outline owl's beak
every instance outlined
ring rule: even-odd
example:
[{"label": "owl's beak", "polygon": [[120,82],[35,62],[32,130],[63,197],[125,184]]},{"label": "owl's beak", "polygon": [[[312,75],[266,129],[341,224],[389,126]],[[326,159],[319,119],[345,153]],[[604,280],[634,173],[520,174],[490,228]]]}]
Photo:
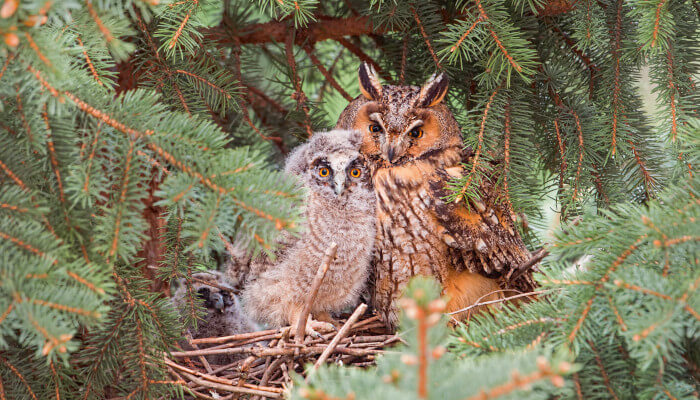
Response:
[{"label": "owl's beak", "polygon": [[343,193],[346,187],[345,186],[346,183],[345,178],[342,174],[337,174],[334,178],[334,187],[336,195],[339,196]]},{"label": "owl's beak", "polygon": [[224,307],[224,300],[222,295],[218,293],[215,293],[210,296],[210,299],[213,303],[214,308],[221,311]]},{"label": "owl's beak", "polygon": [[393,163],[393,159],[396,153],[395,148],[391,146],[389,146],[386,155],[387,160],[389,163]]},{"label": "owl's beak", "polygon": [[393,164],[401,155],[402,151],[402,143],[400,138],[394,138],[394,140],[390,140],[390,135],[387,134],[382,140],[380,150],[381,148],[383,158],[391,164]]}]

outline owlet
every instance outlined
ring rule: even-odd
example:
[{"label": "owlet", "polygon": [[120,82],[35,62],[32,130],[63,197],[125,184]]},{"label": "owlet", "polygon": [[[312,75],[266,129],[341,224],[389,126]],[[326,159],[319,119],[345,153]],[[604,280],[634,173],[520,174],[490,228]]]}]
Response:
[{"label": "owlet", "polygon": [[[311,310],[311,315],[317,319],[329,319],[329,313],[336,312],[356,303],[367,280],[375,237],[375,195],[371,185],[371,178],[365,166],[365,159],[359,152],[363,134],[355,131],[338,130],[315,133],[308,142],[294,150],[288,158],[285,167],[286,173],[296,176],[307,193],[304,213],[305,219],[301,234],[297,237],[284,235],[274,260],[263,255],[254,260],[249,268],[251,276],[243,292],[244,307],[254,319],[273,327],[281,327],[289,324],[296,325],[318,268],[329,245],[334,241],[338,245],[336,257],[330,266]],[[308,333],[314,333],[313,328],[330,328],[329,324],[313,320],[307,326]]]}]

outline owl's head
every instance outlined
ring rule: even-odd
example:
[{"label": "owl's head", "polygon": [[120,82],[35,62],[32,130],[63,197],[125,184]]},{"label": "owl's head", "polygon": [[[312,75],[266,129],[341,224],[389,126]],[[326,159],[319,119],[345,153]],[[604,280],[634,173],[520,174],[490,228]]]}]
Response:
[{"label": "owl's head", "polygon": [[337,127],[343,129],[353,129],[363,132],[362,152],[375,163],[383,167],[391,167],[404,165],[420,160],[440,162],[442,158],[449,157],[444,163],[453,162],[460,154],[462,143],[460,130],[454,117],[443,101],[448,89],[448,82],[445,73],[434,74],[423,86],[404,86],[382,85],[373,68],[364,62],[359,68],[359,81],[362,94],[348,105],[341,115]]},{"label": "owl's head", "polygon": [[304,144],[295,149],[289,156],[285,165],[285,172],[299,177],[306,187],[315,193],[321,194],[326,198],[334,198],[344,202],[359,193],[371,193],[371,179],[366,167],[365,159],[360,152],[363,135],[359,132],[351,130],[333,130],[328,132],[317,132]]},{"label": "owl's head", "polygon": [[184,310],[186,299],[189,298],[189,289],[197,293],[197,297],[202,301],[205,308],[210,312],[224,312],[226,308],[233,306],[236,300],[233,289],[226,278],[221,272],[214,270],[203,272],[198,272],[191,275],[193,279],[189,282],[184,277],[177,282],[178,287],[173,297],[174,301],[179,308]]}]

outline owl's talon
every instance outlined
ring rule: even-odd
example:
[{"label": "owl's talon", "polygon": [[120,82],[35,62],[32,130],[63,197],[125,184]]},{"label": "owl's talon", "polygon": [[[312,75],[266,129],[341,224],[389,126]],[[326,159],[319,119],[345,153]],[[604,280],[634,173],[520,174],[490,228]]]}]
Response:
[{"label": "owl's talon", "polygon": [[327,333],[331,332],[335,330],[335,326],[330,323],[316,320],[312,319],[309,319],[306,326],[306,334],[312,336],[319,338],[322,338],[322,334],[319,332]]},{"label": "owl's talon", "polygon": [[[313,319],[311,315],[309,315],[305,328],[305,335],[311,336],[317,338],[322,338],[324,333],[328,333],[333,331],[337,328],[331,323],[320,321]],[[295,328],[291,331],[293,335],[297,335],[296,334]],[[292,326],[293,327],[298,326],[295,321]]]}]

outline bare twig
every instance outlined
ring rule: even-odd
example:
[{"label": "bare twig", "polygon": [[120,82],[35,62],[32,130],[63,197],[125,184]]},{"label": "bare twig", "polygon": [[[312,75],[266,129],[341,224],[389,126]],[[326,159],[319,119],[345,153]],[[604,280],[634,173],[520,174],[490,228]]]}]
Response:
[{"label": "bare twig", "polygon": [[260,331],[248,333],[238,334],[229,336],[206,338],[201,338],[193,339],[191,343],[198,344],[214,344],[252,339],[277,333],[282,334],[290,328],[280,328],[282,329],[277,329]]},{"label": "bare twig", "polygon": [[476,303],[462,309],[446,313],[448,315],[452,315],[467,311],[480,306],[487,305],[504,302],[518,298],[532,296],[546,293],[552,290],[544,290],[533,292],[524,293],[504,298],[478,303]]},{"label": "bare twig", "polygon": [[193,375],[183,371],[182,374],[193,382],[205,387],[235,393],[242,393],[247,394],[258,395],[273,398],[282,398],[281,394],[276,392],[272,392],[248,388],[213,382],[207,380],[201,379]]},{"label": "bare twig", "polygon": [[[318,346],[306,346],[298,344],[294,344],[294,346],[283,348],[267,348],[243,347],[220,349],[207,349],[186,351],[172,352],[171,356],[179,358],[182,357],[193,357],[201,355],[222,355],[220,354],[232,355],[249,354],[257,357],[280,356],[285,356],[296,355],[297,351],[301,355],[315,355],[320,354],[328,347],[324,345]],[[363,356],[382,353],[382,350],[372,349],[337,348],[333,351],[337,353],[359,356]]]},{"label": "bare twig", "polygon": [[[354,325],[352,330],[357,330],[361,328],[366,330],[366,326],[371,324],[374,322],[379,321],[380,317],[377,315],[375,315]],[[383,327],[383,322],[382,325]]]},{"label": "bare twig", "polygon": [[337,346],[340,342],[350,331],[352,326],[364,313],[367,307],[367,305],[363,303],[358,306],[353,313],[339,331],[321,355],[313,366],[313,370],[316,370],[319,366],[323,364],[331,353],[335,350]]},{"label": "bare twig", "polygon": [[334,241],[327,250],[314,278],[309,295],[307,298],[306,302],[297,322],[295,342],[302,343],[305,335],[307,319],[310,313],[311,309],[323,280],[329,268],[331,263],[334,259],[336,254],[338,246]]},{"label": "bare twig", "polygon": [[534,252],[529,259],[520,265],[515,269],[511,271],[512,275],[508,277],[508,280],[513,281],[517,279],[538,263],[550,253],[544,248],[540,248],[540,249]]},{"label": "bare twig", "polygon": [[[209,374],[213,374],[213,370],[207,360],[204,356],[199,356],[199,358],[202,363]],[[186,333],[186,337],[190,346],[196,350],[200,350],[198,346],[192,342],[192,336],[189,331]]]}]

